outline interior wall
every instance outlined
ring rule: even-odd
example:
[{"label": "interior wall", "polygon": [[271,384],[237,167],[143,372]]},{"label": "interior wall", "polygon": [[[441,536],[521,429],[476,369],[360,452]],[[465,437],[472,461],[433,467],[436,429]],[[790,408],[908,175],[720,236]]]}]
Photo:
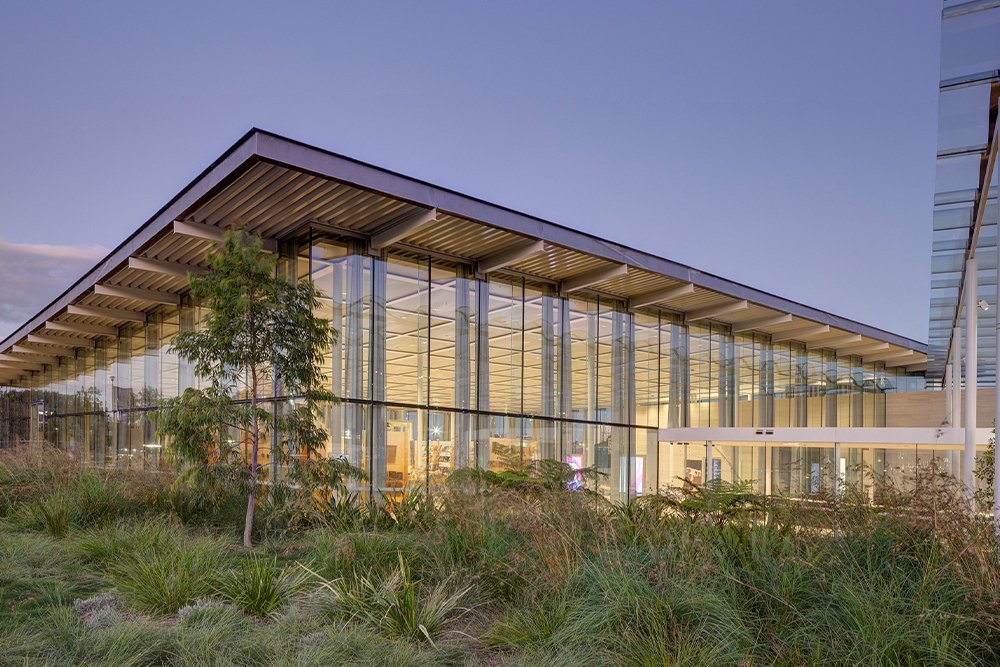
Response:
[{"label": "interior wall", "polygon": [[[945,421],[945,403],[946,391],[927,391],[925,392],[891,393],[885,395],[886,401],[886,427],[940,427]],[[995,416],[995,388],[978,388],[977,393],[977,427],[989,427],[993,425]],[[965,392],[963,392],[963,415],[964,411]]]}]

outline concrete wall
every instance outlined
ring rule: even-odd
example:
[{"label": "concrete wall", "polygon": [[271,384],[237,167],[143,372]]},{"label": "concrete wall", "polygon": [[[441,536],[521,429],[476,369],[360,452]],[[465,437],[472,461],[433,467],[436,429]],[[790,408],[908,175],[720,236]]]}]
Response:
[{"label": "concrete wall", "polygon": [[[937,427],[942,425],[945,419],[945,391],[927,391],[922,392],[886,394],[886,426],[891,427]],[[977,392],[977,428],[991,428],[994,422],[995,412],[995,388],[980,388]],[[964,405],[965,397],[963,392],[962,416],[964,417]]]}]

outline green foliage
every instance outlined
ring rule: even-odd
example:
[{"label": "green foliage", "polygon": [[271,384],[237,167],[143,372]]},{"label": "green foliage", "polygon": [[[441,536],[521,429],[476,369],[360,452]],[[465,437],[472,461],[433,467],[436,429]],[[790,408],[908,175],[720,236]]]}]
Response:
[{"label": "green foliage", "polygon": [[[205,467],[214,461],[225,461],[227,431],[241,432],[250,445],[247,480],[248,495],[244,529],[244,546],[251,545],[260,471],[259,448],[262,433],[277,432],[283,445],[270,453],[281,462],[286,456],[310,459],[328,437],[320,422],[322,403],[337,400],[326,388],[320,365],[335,336],[329,322],[315,315],[320,294],[310,281],[293,282],[278,274],[276,257],[262,251],[260,239],[243,231],[227,232],[221,245],[208,255],[209,270],[203,275],[190,277],[192,296],[208,310],[200,329],[180,332],[172,342],[172,351],[193,363],[196,373],[210,382],[209,390],[188,390],[180,397],[162,403],[162,433],[170,438],[170,450],[181,463]],[[289,396],[298,396],[274,416],[259,402],[275,383]],[[232,400],[238,395],[246,400]]]},{"label": "green foliage", "polygon": [[172,510],[184,524],[199,526],[227,527],[241,524],[245,517],[246,501],[249,483],[247,469],[243,466],[222,461],[209,464],[191,466],[180,475],[169,489],[169,503]]},{"label": "green foliage", "polygon": [[344,530],[359,526],[364,514],[359,497],[350,487],[355,484],[367,481],[368,477],[362,469],[351,464],[345,457],[319,459],[301,458],[289,460],[286,481],[274,484],[270,491],[271,509],[268,520],[269,527],[284,532],[319,526],[333,527]]},{"label": "green foliage", "polygon": [[180,543],[167,548],[146,549],[135,552],[112,568],[110,575],[116,587],[137,610],[156,614],[174,614],[182,607],[212,592],[212,579],[223,560],[221,551],[213,544],[186,544]]},{"label": "green foliage", "polygon": [[534,646],[549,644],[553,638],[566,624],[574,607],[563,594],[543,599],[535,604],[525,605],[513,605],[496,620],[486,633],[485,640],[489,645],[502,649],[512,651],[528,649]]},{"label": "green foliage", "polygon": [[280,567],[275,557],[260,556],[254,552],[244,556],[236,567],[215,577],[214,584],[215,592],[247,614],[261,618],[275,615],[293,596],[303,590],[307,578],[305,573],[300,567],[288,568]]},{"label": "green foliage", "polygon": [[447,581],[433,586],[425,591],[421,590],[420,582],[414,579],[401,554],[397,554],[399,567],[387,575],[369,574],[354,572],[352,576],[331,581],[320,578],[321,585],[329,593],[332,606],[336,613],[380,631],[391,637],[433,641],[446,623],[457,618],[468,610],[458,606],[472,588],[454,590]]},{"label": "green foliage", "polygon": [[76,507],[67,493],[57,493],[44,500],[37,502],[34,506],[34,515],[39,523],[54,537],[60,538],[65,537],[76,518]]},{"label": "green foliage", "polygon": [[[104,475],[87,482],[76,464],[52,463],[50,469],[28,472],[0,454],[0,473],[15,484],[8,518],[0,522],[0,665],[370,665],[506,664],[515,665],[1000,665],[1000,558],[990,524],[966,514],[958,484],[932,470],[918,475],[911,490],[883,486],[876,504],[866,490],[847,488],[838,502],[755,497],[747,489],[713,486],[612,504],[593,493],[571,492],[560,484],[490,482],[468,477],[434,493],[388,494],[375,504],[357,496],[341,501],[352,513],[347,533],[335,522],[305,522],[265,536],[258,550],[230,561],[217,533],[238,528],[244,517],[217,515],[218,529],[182,523],[164,497],[171,477]],[[63,539],[25,518],[41,503],[56,507],[53,495],[83,500]],[[267,493],[259,500],[268,516],[285,502]],[[296,562],[306,562],[315,575],[304,583]],[[317,472],[343,480],[349,470]]]},{"label": "green foliage", "polygon": [[521,463],[519,458],[511,457],[502,470],[494,471],[476,467],[456,470],[448,477],[448,484],[452,489],[469,491],[502,488],[514,489],[524,492],[565,490],[575,483],[580,484],[580,490],[591,490],[608,475],[595,466],[584,468],[575,468],[564,462],[546,459]]},{"label": "green foliage", "polygon": [[996,428],[994,427],[991,433],[987,449],[983,452],[977,455],[974,470],[974,474],[979,486],[975,494],[977,507],[981,509],[992,509],[994,500],[994,489],[996,442]]},{"label": "green foliage", "polygon": [[348,626],[344,627],[327,627],[304,638],[300,652],[281,664],[293,665],[297,667],[326,667],[333,665],[348,667],[453,667],[476,664],[476,660],[469,660],[459,647],[432,646],[425,642],[418,643],[397,639],[392,639],[366,628]]},{"label": "green foliage", "polygon": [[721,524],[736,520],[761,519],[766,506],[765,498],[753,491],[753,482],[730,483],[720,480],[711,480],[701,486],[692,484],[685,480],[684,485],[679,492],[668,492],[663,497],[665,502],[694,521],[710,521]]},{"label": "green foliage", "polygon": [[31,503],[22,506],[22,510],[17,519],[22,526],[43,529],[56,537],[66,537],[72,530],[102,525],[115,519],[140,515],[150,510],[141,503],[151,499],[131,497],[134,492],[127,488],[131,480],[116,473],[83,469],[73,476],[60,479],[57,485],[50,489],[48,495],[41,495]]},{"label": "green foliage", "polygon": [[149,551],[162,551],[172,548],[180,538],[179,529],[168,520],[157,517],[140,521],[130,520],[123,520],[80,534],[70,546],[71,551],[84,562],[95,565],[104,570],[124,560],[134,553]]},{"label": "green foliage", "polygon": [[182,465],[207,465],[213,461],[234,462],[234,448],[228,446],[223,429],[233,410],[232,397],[215,386],[205,390],[186,388],[179,397],[161,400],[157,423],[159,433],[170,437],[169,453]]}]

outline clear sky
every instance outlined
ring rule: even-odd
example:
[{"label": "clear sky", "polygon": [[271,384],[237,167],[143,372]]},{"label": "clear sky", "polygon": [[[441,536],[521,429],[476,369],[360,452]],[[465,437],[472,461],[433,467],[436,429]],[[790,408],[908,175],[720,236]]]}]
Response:
[{"label": "clear sky", "polygon": [[0,10],[0,339],[26,320],[131,232],[253,125],[662,255],[795,300],[926,341],[936,128],[940,0],[561,2],[124,2],[39,2],[7,0]]}]

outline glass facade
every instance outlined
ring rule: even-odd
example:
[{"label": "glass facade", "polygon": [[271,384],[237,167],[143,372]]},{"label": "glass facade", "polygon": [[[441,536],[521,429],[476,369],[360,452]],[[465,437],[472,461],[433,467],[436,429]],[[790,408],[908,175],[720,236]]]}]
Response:
[{"label": "glass facade", "polygon": [[[656,309],[630,312],[624,302],[596,295],[561,296],[555,286],[521,277],[472,275],[468,265],[416,254],[372,253],[363,241],[315,237],[283,246],[280,270],[291,279],[312,281],[322,294],[319,312],[340,333],[324,362],[332,391],[343,400],[324,411],[328,456],[344,456],[370,473],[372,487],[391,490],[435,488],[455,469],[473,466],[497,470],[548,458],[603,471],[602,491],[614,499],[650,492],[686,479],[702,481],[709,477],[756,480],[762,488],[791,492],[814,487],[811,470],[833,456],[818,448],[718,446],[706,465],[706,444],[658,443],[660,427],[880,426],[885,424],[885,393],[921,389],[922,378],[794,342],[774,343],[763,333],[732,334],[728,326],[702,321],[686,324],[681,316]],[[156,402],[200,383],[189,365],[168,350],[175,333],[198,327],[204,312],[188,303],[151,312],[146,324],[123,328],[118,339],[99,339],[92,348],[45,368],[5,394],[5,438],[41,437],[94,464],[156,466],[164,443],[156,435]],[[278,385],[270,392],[276,411],[287,397]]]},{"label": "glass facade", "polygon": [[880,490],[889,486],[900,489],[912,488],[922,474],[926,474],[932,464],[937,471],[957,474],[960,470],[961,446],[948,447],[914,443],[906,444],[842,444],[838,450],[833,442],[774,442],[764,443],[727,440],[712,443],[710,462],[708,458],[708,448],[704,442],[675,443],[671,446],[661,448],[658,476],[660,480],[688,481],[695,484],[702,484],[710,478],[732,483],[750,483],[754,489],[762,493],[799,497],[832,493],[838,479],[855,489],[864,491],[874,498]]},{"label": "glass facade", "polygon": [[[984,157],[989,149],[992,105],[995,109],[1000,75],[1000,7],[995,2],[980,0],[971,2],[945,2],[942,17],[941,62],[937,164],[934,202],[930,317],[928,338],[929,350],[927,378],[939,386],[943,380],[950,338],[954,324],[965,259],[969,250],[970,236],[985,170]],[[983,298],[994,304],[997,275],[996,256],[997,230],[996,185],[995,178],[988,196],[975,254],[978,261],[976,300]],[[980,386],[994,384],[996,361],[996,307],[978,314],[978,377]]]}]

